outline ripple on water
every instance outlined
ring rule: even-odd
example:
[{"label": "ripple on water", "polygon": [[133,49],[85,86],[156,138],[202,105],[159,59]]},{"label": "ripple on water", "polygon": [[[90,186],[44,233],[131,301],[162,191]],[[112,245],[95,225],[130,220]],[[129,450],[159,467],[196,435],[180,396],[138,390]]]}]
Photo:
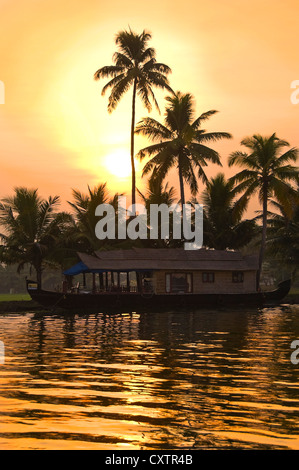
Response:
[{"label": "ripple on water", "polygon": [[8,315],[0,317],[0,339],[5,342],[6,362],[0,366],[0,449],[141,449],[196,448],[200,449],[265,448],[299,449],[299,435],[297,419],[299,409],[298,388],[298,367],[290,362],[290,343],[299,337],[298,305],[271,310],[211,312],[107,316],[103,315]]}]

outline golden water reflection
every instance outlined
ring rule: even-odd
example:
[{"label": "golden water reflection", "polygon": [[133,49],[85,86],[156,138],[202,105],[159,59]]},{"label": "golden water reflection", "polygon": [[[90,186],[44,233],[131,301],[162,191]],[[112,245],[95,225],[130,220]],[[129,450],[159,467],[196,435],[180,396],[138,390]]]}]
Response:
[{"label": "golden water reflection", "polygon": [[4,365],[0,365],[0,449],[202,449],[253,449],[299,449],[298,413],[299,409],[299,367],[290,362],[290,343],[299,337],[299,306],[286,306],[281,308],[247,312],[235,311],[149,314],[89,315],[8,314],[0,317],[0,338],[5,344],[6,357]]}]

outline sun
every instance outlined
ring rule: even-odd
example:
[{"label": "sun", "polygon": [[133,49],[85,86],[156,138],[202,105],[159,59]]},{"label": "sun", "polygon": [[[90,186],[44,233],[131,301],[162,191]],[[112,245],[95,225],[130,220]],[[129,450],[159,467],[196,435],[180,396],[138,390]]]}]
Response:
[{"label": "sun", "polygon": [[129,152],[123,149],[118,149],[106,156],[105,161],[105,165],[108,171],[113,175],[119,178],[126,178],[131,175],[131,161]]}]

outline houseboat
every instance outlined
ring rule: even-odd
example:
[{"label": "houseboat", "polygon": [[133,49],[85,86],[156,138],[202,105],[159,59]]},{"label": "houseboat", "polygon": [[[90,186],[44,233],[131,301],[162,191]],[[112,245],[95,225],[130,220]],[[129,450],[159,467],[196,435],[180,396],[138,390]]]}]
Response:
[{"label": "houseboat", "polygon": [[[267,303],[280,301],[290,290],[290,281],[283,282],[273,292],[261,292],[256,290],[256,278],[258,267],[258,258],[254,256],[244,256],[239,252],[201,249],[189,251],[182,249],[151,249],[134,248],[129,250],[98,251],[93,256],[78,252],[79,262],[64,272],[65,278],[61,290],[53,291],[44,290],[34,281],[27,280],[27,289],[33,300],[46,307],[53,309],[60,308],[69,310],[103,312],[145,312],[179,309],[199,309],[204,307],[247,306],[261,306]],[[91,278],[91,285],[87,288],[87,277]]]}]

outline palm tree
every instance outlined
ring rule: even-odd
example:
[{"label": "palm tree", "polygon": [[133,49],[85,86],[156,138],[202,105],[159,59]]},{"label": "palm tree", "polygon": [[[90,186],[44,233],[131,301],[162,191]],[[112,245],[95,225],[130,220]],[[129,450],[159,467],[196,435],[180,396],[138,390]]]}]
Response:
[{"label": "palm tree", "polygon": [[262,238],[259,257],[259,269],[257,275],[257,286],[259,289],[261,272],[265,249],[267,229],[267,223],[268,201],[271,196],[282,205],[291,195],[296,196],[296,192],[290,184],[299,180],[298,168],[289,164],[289,162],[296,162],[298,154],[298,149],[292,147],[282,154],[281,151],[287,147],[289,147],[289,143],[278,138],[275,133],[268,137],[264,137],[260,135],[253,135],[242,140],[241,144],[251,151],[248,153],[237,151],[232,153],[229,158],[229,166],[236,164],[246,168],[231,178],[232,183],[237,184],[236,191],[243,194],[237,203],[241,211],[247,207],[250,197],[257,193],[262,206]]},{"label": "palm tree", "polygon": [[95,233],[95,228],[98,218],[95,214],[97,205],[112,203],[114,202],[109,200],[109,195],[106,186],[106,182],[97,186],[92,189],[88,186],[88,194],[84,194],[80,191],[72,188],[73,201],[67,201],[74,211],[76,224],[72,234],[70,237],[74,242],[78,244],[77,248],[88,253],[94,253],[95,250],[100,248],[98,239]]},{"label": "palm tree", "polygon": [[172,92],[168,82],[167,76],[172,70],[165,64],[156,62],[156,52],[154,48],[148,46],[148,42],[151,38],[151,34],[145,30],[140,34],[134,33],[130,28],[129,31],[121,31],[116,36],[115,42],[119,49],[113,56],[114,65],[104,66],[95,72],[94,77],[97,80],[103,78],[112,78],[102,89],[102,96],[109,89],[111,89],[108,105],[108,111],[111,112],[115,109],[124,94],[133,86],[132,105],[131,134],[131,152],[132,180],[132,205],[135,205],[136,182],[134,156],[134,139],[135,117],[136,97],[137,93],[143,104],[149,112],[152,110],[152,101],[159,112],[159,107],[153,91],[153,87],[164,89]]},{"label": "palm tree", "polygon": [[[299,197],[295,198],[290,198],[285,204],[281,204],[275,201],[270,201],[271,205],[279,212],[268,212],[269,217],[269,236],[267,242],[267,246],[269,250],[269,254],[272,256],[276,256],[278,254],[290,265],[294,267],[293,275],[298,268],[299,256]],[[299,195],[299,183],[296,189]]]},{"label": "palm tree", "polygon": [[256,233],[256,224],[254,220],[241,220],[242,214],[235,210],[237,203],[235,200],[236,192],[235,193],[233,182],[226,179],[223,173],[219,173],[207,183],[205,191],[203,192],[202,199],[204,206],[204,239],[205,245],[211,248],[222,250],[229,249],[239,249],[245,246],[252,240]]},{"label": "palm tree", "polygon": [[[153,173],[147,182],[147,186],[145,194],[137,189],[146,209],[148,218],[148,225],[150,226],[151,205],[155,205],[159,206],[163,204],[169,207],[175,203],[175,194],[176,192],[174,186],[169,186],[168,182],[163,186],[163,182],[156,173],[155,169]],[[170,232],[169,240],[163,240],[161,233],[161,217],[159,217],[158,224],[158,239],[147,242],[147,246],[158,247],[166,247],[174,244],[172,238],[171,227]],[[172,225],[170,223],[170,228]]]},{"label": "palm tree", "polygon": [[149,211],[152,204],[158,205],[163,204],[170,206],[175,202],[175,189],[172,185],[170,188],[168,181],[163,187],[163,181],[157,175],[156,169],[154,169],[153,173],[147,182],[147,190],[145,196],[141,191],[137,190],[143,201],[145,205],[145,208]]},{"label": "palm tree", "polygon": [[29,189],[22,187],[16,187],[14,196],[1,199],[0,207],[0,223],[3,227],[5,232],[0,234],[2,242],[0,253],[1,261],[7,264],[18,263],[18,273],[27,264],[32,265],[35,269],[38,283],[41,287],[42,274],[45,264],[55,260],[55,252],[61,248],[61,241],[64,237],[64,233],[73,221],[71,215],[64,212],[57,213],[56,211],[60,202],[60,196],[50,197],[46,200],[39,197],[37,189]]},{"label": "palm tree", "polygon": [[116,217],[114,221],[116,226],[116,230],[117,232],[118,202],[118,197],[122,195],[117,193],[112,197],[110,197],[105,183],[102,183],[92,189],[88,186],[88,194],[84,194],[78,190],[73,189],[73,202],[68,201],[68,202],[74,211],[75,215],[76,224],[70,236],[70,238],[78,249],[91,254],[105,245],[114,245],[113,241],[109,240],[100,242],[96,235],[95,230],[96,225],[99,219],[95,214],[97,206],[104,204],[108,204],[113,207]]},{"label": "palm tree", "polygon": [[[172,167],[178,168],[181,201],[182,209],[185,203],[184,182],[185,180],[190,187],[192,195],[196,194],[198,190],[197,176],[204,182],[206,183],[208,179],[205,173],[204,169],[209,162],[221,165],[219,155],[216,151],[205,145],[206,143],[213,142],[223,138],[231,138],[230,134],[223,132],[207,132],[200,128],[202,123],[218,111],[212,110],[201,114],[198,118],[194,119],[194,105],[192,95],[188,93],[184,94],[178,92],[173,96],[166,97],[168,104],[165,115],[165,123],[163,124],[152,118],[145,118],[140,121],[136,128],[136,134],[140,134],[146,136],[152,140],[154,144],[140,150],[137,155],[141,160],[146,156],[152,157],[145,165],[143,169],[143,175],[147,174],[155,168],[157,168],[157,174],[163,180]],[[197,169],[197,175],[195,173]]]}]

